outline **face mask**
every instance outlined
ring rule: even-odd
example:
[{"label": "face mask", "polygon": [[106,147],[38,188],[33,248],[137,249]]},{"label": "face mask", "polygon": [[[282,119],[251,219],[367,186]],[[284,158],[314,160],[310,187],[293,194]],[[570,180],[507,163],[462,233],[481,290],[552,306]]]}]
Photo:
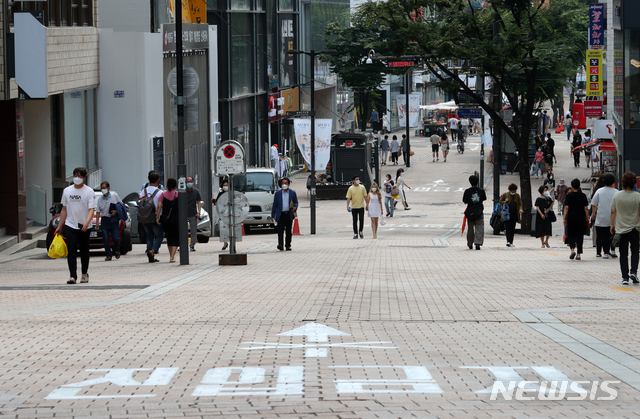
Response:
[{"label": "face mask", "polygon": [[375,188],[371,188],[372,193],[373,192],[376,192],[377,190],[377,188],[373,187]]},{"label": "face mask", "polygon": [[289,186],[290,185],[284,184],[282,186],[283,191],[284,190],[288,190]]},{"label": "face mask", "polygon": [[513,197],[515,194],[515,192],[510,192],[510,193]]},{"label": "face mask", "polygon": [[109,192],[109,190],[107,189],[101,189],[102,194],[106,196]]},{"label": "face mask", "polygon": [[361,184],[361,181],[360,180],[356,180],[356,184],[359,185]]},{"label": "face mask", "polygon": [[544,195],[547,197],[550,197],[550,193],[551,192],[547,191],[545,193],[544,191]]},{"label": "face mask", "polygon": [[191,182],[186,184],[187,188],[193,188],[193,183]]},{"label": "face mask", "polygon": [[79,185],[83,183],[83,178],[79,177],[75,177],[73,178],[73,182],[75,185]]},{"label": "face mask", "polygon": [[223,191],[228,191],[229,187],[227,186],[223,186]]}]

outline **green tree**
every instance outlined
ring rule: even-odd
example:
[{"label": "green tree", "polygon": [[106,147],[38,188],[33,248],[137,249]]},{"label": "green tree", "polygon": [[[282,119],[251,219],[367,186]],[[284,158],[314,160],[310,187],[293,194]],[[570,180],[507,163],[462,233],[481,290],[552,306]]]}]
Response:
[{"label": "green tree", "polygon": [[[423,65],[440,79],[440,86],[471,94],[475,94],[458,76],[457,72],[446,63],[461,64],[462,72],[475,69],[478,74],[492,77],[493,94],[478,103],[514,142],[518,153],[521,191],[524,213],[522,227],[523,233],[530,230],[532,201],[528,157],[528,144],[540,102],[554,97],[566,80],[583,65],[587,42],[588,8],[582,0],[556,0],[544,2],[528,0],[498,0],[490,2],[491,7],[477,7],[478,2],[470,0],[388,0],[383,2],[365,2],[351,18],[354,27],[346,32],[350,37],[334,41],[347,43],[359,40],[358,31],[363,30],[368,42],[374,27],[377,35],[368,45],[377,49],[389,51],[392,56],[415,55],[423,57]],[[510,125],[502,119],[501,113],[495,111],[491,98],[501,96],[507,99],[505,105],[510,105],[514,113],[514,122]],[[416,10],[423,12],[416,18]]]},{"label": "green tree", "polygon": [[378,39],[378,32],[371,27],[358,21],[351,26],[346,26],[337,21],[327,25],[325,43],[327,48],[336,51],[335,55],[321,57],[330,64],[331,70],[339,76],[345,84],[354,91],[354,103],[348,111],[355,110],[357,114],[358,128],[365,131],[370,112],[378,95],[375,91],[384,82],[386,67],[381,61],[375,61],[370,64],[366,64],[367,54]]}]

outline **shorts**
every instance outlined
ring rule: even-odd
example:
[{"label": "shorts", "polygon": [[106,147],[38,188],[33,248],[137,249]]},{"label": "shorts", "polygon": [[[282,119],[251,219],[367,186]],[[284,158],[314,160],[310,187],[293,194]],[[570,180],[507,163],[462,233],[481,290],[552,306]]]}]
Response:
[{"label": "shorts", "polygon": [[439,144],[432,144],[432,152],[438,152],[439,150]]}]

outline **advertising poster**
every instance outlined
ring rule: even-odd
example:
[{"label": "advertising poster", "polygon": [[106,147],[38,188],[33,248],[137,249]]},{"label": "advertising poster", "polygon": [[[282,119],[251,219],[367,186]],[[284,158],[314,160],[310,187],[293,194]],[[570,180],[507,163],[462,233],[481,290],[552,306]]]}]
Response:
[{"label": "advertising poster", "polygon": [[[421,102],[421,93],[414,93],[409,95],[409,122],[411,127],[417,127],[419,122],[419,109]],[[406,116],[405,112],[406,102],[405,95],[396,95],[396,101],[398,109],[399,126],[404,127],[406,126]]]},{"label": "advertising poster", "polygon": [[[315,134],[316,138],[315,153],[315,170],[325,170],[330,157],[332,123],[332,119],[315,119]],[[294,119],[294,131],[296,142],[301,153],[310,168],[311,166],[311,119]]]},{"label": "advertising poster", "polygon": [[291,14],[279,14],[280,44],[280,53],[279,57],[280,71],[280,86],[283,87],[289,86],[297,83],[296,72],[296,56],[292,54],[288,54],[287,51],[296,48],[295,17],[297,15]]}]

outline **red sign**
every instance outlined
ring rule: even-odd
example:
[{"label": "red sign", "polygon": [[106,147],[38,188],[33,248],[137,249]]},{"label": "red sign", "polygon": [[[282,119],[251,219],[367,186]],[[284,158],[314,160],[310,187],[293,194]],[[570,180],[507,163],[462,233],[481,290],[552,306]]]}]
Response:
[{"label": "red sign", "polygon": [[389,61],[387,64],[389,68],[399,68],[412,67],[416,64],[415,63],[414,61]]},{"label": "red sign", "polygon": [[223,151],[224,156],[229,159],[234,157],[235,155],[235,148],[231,145],[229,145],[225,147]]},{"label": "red sign", "polygon": [[351,140],[346,140],[345,142],[345,146],[348,147],[353,147],[354,145],[353,141]]},{"label": "red sign", "polygon": [[584,102],[584,116],[588,118],[598,118],[602,116],[603,110],[603,102],[599,100],[588,100]]}]

